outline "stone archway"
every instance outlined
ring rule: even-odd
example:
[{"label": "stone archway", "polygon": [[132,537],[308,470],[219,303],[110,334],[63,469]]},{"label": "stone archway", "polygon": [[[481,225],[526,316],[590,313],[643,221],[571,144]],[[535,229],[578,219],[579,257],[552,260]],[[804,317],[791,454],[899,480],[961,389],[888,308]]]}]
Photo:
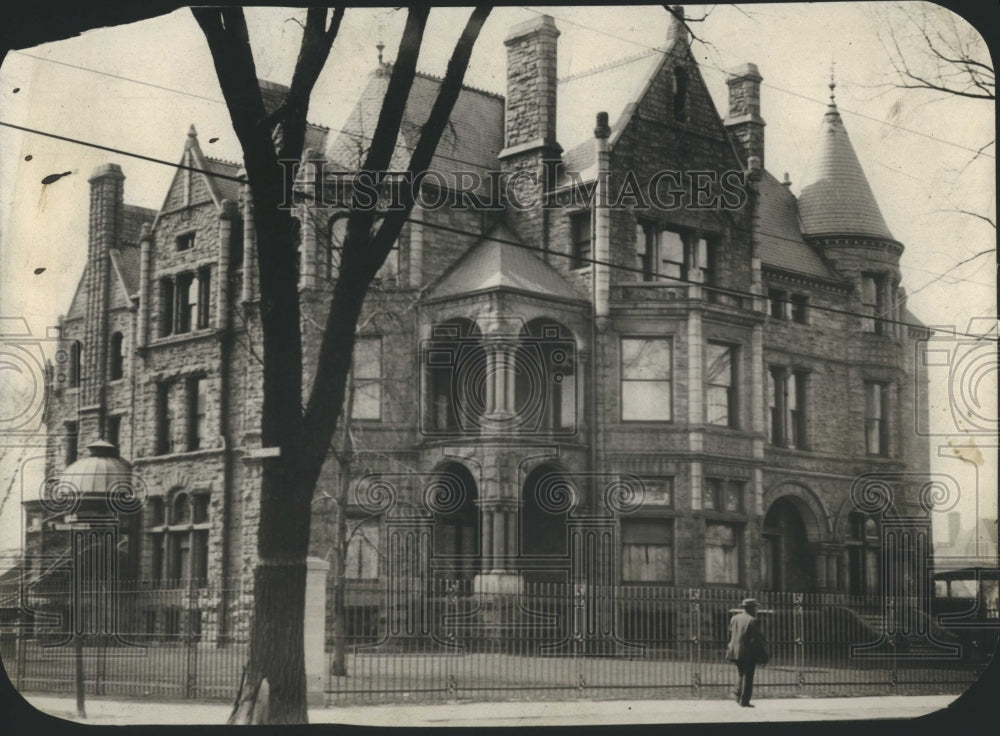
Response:
[{"label": "stone archway", "polygon": [[448,569],[450,576],[460,579],[470,580],[480,572],[482,560],[480,534],[479,496],[477,483],[469,469],[460,462],[447,462],[437,468],[431,492],[425,500],[433,515],[434,520],[432,549],[435,559],[435,567]]},{"label": "stone archway", "polygon": [[814,588],[813,570],[814,566],[812,547],[809,543],[806,524],[799,506],[789,496],[782,496],[772,503],[764,519],[762,538],[762,584],[765,589],[794,592],[807,592]]},{"label": "stone archway", "polygon": [[569,535],[568,518],[571,510],[577,501],[577,491],[571,484],[559,465],[546,461],[528,473],[521,491],[520,518],[520,556],[532,558],[534,564],[523,572],[527,582],[566,582],[569,568]]}]

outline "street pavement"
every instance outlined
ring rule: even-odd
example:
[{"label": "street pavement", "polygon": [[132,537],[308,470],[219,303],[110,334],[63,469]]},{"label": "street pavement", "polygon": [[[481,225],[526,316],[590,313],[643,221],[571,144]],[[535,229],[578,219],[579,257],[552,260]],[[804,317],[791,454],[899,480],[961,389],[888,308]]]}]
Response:
[{"label": "street pavement", "polygon": [[[753,708],[741,708],[735,701],[701,700],[514,702],[412,705],[347,706],[309,709],[309,722],[371,726],[470,726],[593,725],[842,720],[869,719],[905,719],[923,716],[943,708],[955,700],[956,695],[881,697],[757,699]],[[226,703],[130,701],[117,699],[89,698],[86,703],[86,720],[76,718],[74,698],[27,693],[23,697],[38,710],[57,717],[91,724],[122,725],[154,724],[163,725],[223,724],[232,708]]]}]

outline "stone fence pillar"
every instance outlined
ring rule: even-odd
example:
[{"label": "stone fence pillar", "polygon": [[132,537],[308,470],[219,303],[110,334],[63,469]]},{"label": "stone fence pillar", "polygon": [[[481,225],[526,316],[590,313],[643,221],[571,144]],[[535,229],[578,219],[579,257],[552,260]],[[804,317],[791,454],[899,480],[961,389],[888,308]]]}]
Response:
[{"label": "stone fence pillar", "polygon": [[305,667],[307,687],[307,705],[312,706],[321,706],[325,704],[326,666],[325,643],[326,629],[326,583],[330,564],[325,560],[310,556],[307,560],[304,624],[304,639]]}]

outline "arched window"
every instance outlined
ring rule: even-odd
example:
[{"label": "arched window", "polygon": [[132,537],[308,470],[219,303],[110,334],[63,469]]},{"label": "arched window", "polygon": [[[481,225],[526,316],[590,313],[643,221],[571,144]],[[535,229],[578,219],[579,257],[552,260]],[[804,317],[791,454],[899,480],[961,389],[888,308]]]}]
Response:
[{"label": "arched window", "polygon": [[529,321],[522,332],[521,341],[515,359],[515,394],[514,411],[522,421],[517,424],[528,431],[535,429],[546,431],[571,431],[576,427],[577,410],[576,344],[572,334],[565,326],[554,320],[540,318]]},{"label": "arched window", "polygon": [[110,380],[117,380],[122,378],[124,373],[125,352],[124,347],[124,338],[122,332],[116,332],[111,336],[109,371]]},{"label": "arched window", "polygon": [[189,497],[184,493],[178,493],[173,500],[171,507],[170,525],[174,525],[188,522],[190,518],[190,512]]},{"label": "arched window", "polygon": [[486,410],[487,381],[492,377],[487,369],[486,356],[479,327],[469,319],[457,318],[433,326],[431,339],[424,345],[422,358],[425,372],[424,400],[422,410],[422,420],[425,431],[432,433],[477,432],[481,429],[482,416]]}]

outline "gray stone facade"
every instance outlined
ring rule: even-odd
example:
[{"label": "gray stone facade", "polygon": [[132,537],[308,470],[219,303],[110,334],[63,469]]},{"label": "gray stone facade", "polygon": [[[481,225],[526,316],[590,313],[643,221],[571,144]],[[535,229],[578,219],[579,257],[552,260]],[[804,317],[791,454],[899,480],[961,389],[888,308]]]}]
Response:
[{"label": "gray stone facade", "polygon": [[[572,581],[588,576],[572,548],[585,517],[611,530],[613,542],[598,580],[818,591],[863,590],[867,543],[856,522],[879,513],[857,507],[851,486],[864,474],[885,474],[893,497],[885,512],[924,514],[917,497],[929,450],[915,432],[916,374],[920,329],[865,317],[864,276],[876,274],[892,320],[915,323],[901,302],[900,244],[877,233],[810,234],[797,221],[795,196],[763,169],[764,114],[756,66],[744,65],[730,79],[730,114],[720,119],[681,29],[674,28],[669,52],[647,67],[623,110],[609,109],[608,190],[617,193],[630,176],[647,183],[663,171],[681,172],[683,189],[694,185],[691,172],[738,173],[746,200],[734,206],[645,207],[626,199],[591,221],[588,257],[574,250],[581,205],[537,206],[487,213],[447,208],[417,210],[399,238],[398,272],[384,276],[370,294],[360,335],[380,338],[381,363],[365,376],[375,415],[352,420],[359,450],[351,520],[371,517],[374,558],[355,544],[352,579],[383,577],[394,570],[388,543],[406,503],[420,510],[432,574],[470,578],[483,590],[515,590],[523,580]],[[165,526],[148,520],[137,550],[141,577],[203,576],[251,581],[255,553],[261,377],[252,231],[245,231],[248,202],[235,178],[238,166],[205,158],[192,128],[182,163],[215,172],[213,177],[180,169],[158,213],[124,205],[125,176],[110,164],[93,177],[88,265],[63,326],[63,338],[83,345],[80,381],[53,382],[48,407],[50,476],[65,467],[68,426],[80,448],[111,431],[109,417],[120,417],[118,445],[165,510]],[[555,74],[558,32],[550,17],[518,26],[507,37],[508,98],[466,88],[455,111],[455,128],[484,126],[483,139],[448,142],[451,159],[513,173],[539,174],[554,164],[562,193],[571,192],[574,167],[585,191],[599,170],[601,139],[557,140],[556,116],[579,114],[563,106]],[[331,210],[308,210],[301,257],[306,385],[310,381],[334,269]],[[314,555],[332,560],[338,468],[329,459],[317,489],[311,544]],[[208,499],[207,518],[174,530],[169,514],[179,496]],[[377,476],[393,487],[397,504],[380,515],[365,507],[366,484]],[[109,371],[113,333],[124,335],[124,375],[112,381]],[[206,550],[174,546],[173,538],[206,531]],[[775,377],[794,375],[802,385],[777,401]],[[552,194],[552,189],[522,177],[518,193]],[[769,293],[805,299],[804,310],[768,300]],[[683,240],[674,273],[666,255],[673,236]],[[325,148],[325,131],[313,127],[315,151]],[[385,68],[378,70],[370,90],[384,89]],[[435,349],[447,358],[435,369],[427,364]],[[588,80],[600,105],[600,74]],[[436,80],[420,75],[417,83],[436,90]]]}]

